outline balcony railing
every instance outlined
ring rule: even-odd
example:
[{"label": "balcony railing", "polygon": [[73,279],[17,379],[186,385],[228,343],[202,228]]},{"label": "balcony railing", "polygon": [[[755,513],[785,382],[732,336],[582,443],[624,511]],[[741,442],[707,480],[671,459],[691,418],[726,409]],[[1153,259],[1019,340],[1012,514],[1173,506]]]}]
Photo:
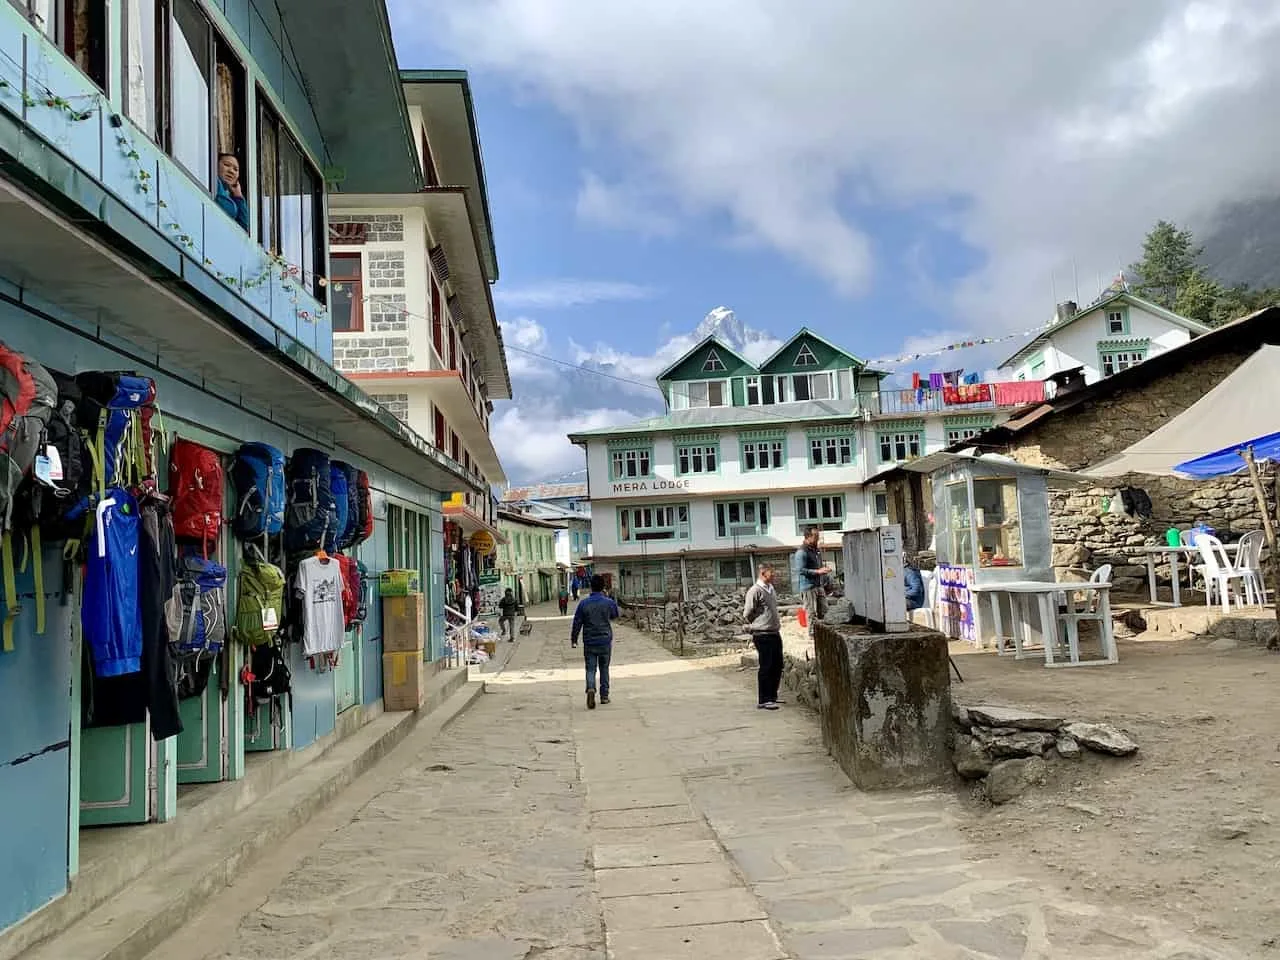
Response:
[{"label": "balcony railing", "polygon": [[[128,119],[115,113],[105,96],[58,49],[7,4],[0,4],[0,108],[27,126],[89,178],[86,185],[68,173],[59,173],[56,182],[68,199],[88,207],[88,214],[105,220],[132,243],[167,265],[172,273],[235,316],[243,325],[274,341],[273,329],[280,331],[332,364],[332,322],[324,305],[308,290],[311,278],[302,278],[297,268],[278,262],[214,202],[212,191],[183,170]],[[104,188],[151,228],[144,235],[133,223],[117,222],[96,188]]]},{"label": "balcony railing", "polygon": [[1001,409],[1011,409],[1048,400],[1047,382],[1027,381],[1006,384],[982,383],[953,388],[933,389],[928,388],[891,390],[858,394],[858,409],[874,416],[894,416],[939,413],[961,414]]}]

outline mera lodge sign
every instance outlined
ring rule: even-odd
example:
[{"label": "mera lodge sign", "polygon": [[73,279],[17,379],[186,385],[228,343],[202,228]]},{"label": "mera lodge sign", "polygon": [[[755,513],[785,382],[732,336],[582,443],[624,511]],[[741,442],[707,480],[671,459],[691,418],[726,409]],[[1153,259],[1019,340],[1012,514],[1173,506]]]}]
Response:
[{"label": "mera lodge sign", "polygon": [[620,496],[643,495],[648,494],[667,495],[687,492],[692,489],[692,480],[687,478],[677,479],[670,479],[658,477],[651,478],[620,480],[609,482],[610,494]]}]

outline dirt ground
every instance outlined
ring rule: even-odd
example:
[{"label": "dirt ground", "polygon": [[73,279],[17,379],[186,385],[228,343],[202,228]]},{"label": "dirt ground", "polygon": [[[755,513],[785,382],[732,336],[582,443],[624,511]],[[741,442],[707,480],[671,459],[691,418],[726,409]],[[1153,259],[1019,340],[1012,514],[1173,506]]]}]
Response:
[{"label": "dirt ground", "polygon": [[[1120,661],[1117,665],[1049,670],[1037,659],[1018,661],[956,643],[951,648],[965,682],[952,684],[956,701],[1030,707],[1059,712],[1064,718],[1109,722],[1131,735],[1141,745],[1137,755],[1128,759],[1104,758],[1086,751],[1082,760],[1050,763],[1050,781],[1003,807],[991,807],[956,781],[971,817],[963,827],[969,836],[1015,870],[1039,869],[1086,900],[1132,903],[1135,912],[1162,915],[1191,932],[1220,940],[1225,948],[1245,958],[1280,957],[1280,737],[1279,655],[1251,646],[1214,650],[1204,638],[1150,640],[1120,639]],[[743,683],[754,683],[753,672],[743,671]]]},{"label": "dirt ground", "polygon": [[1276,872],[1280,865],[1280,746],[1276,681],[1280,678],[1280,655],[1251,646],[1214,650],[1204,638],[1171,641],[1121,640],[1119,665],[1049,670],[1036,660],[1016,661],[977,651],[955,657],[966,682],[953,685],[953,696],[961,703],[997,703],[1060,711],[1064,717],[1111,722],[1138,740],[1140,752],[1129,760],[1106,759],[1087,753],[1084,761],[1051,763],[1051,782],[1004,807],[992,808],[975,803],[967,832],[1013,863],[1033,862],[1057,874],[1065,885],[1112,901],[1126,900],[1145,912],[1163,913],[1205,935],[1221,938],[1246,957],[1280,957],[1280,910]]}]

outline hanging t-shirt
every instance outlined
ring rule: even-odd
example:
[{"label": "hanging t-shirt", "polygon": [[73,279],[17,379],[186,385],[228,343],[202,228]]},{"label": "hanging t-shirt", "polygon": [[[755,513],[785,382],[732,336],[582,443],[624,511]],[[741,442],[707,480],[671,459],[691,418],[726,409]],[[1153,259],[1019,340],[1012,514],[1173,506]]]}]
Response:
[{"label": "hanging t-shirt", "polygon": [[322,559],[316,555],[300,561],[296,589],[301,598],[304,618],[303,643],[303,655],[308,657],[340,650],[344,634],[344,618],[342,604],[342,581],[340,564],[332,558]]}]

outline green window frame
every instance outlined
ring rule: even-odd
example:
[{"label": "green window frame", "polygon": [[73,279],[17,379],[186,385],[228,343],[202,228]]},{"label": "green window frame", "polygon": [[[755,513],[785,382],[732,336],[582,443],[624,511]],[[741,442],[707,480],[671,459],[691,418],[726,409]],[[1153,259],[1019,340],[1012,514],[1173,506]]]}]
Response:
[{"label": "green window frame", "polygon": [[808,450],[808,462],[810,467],[817,468],[848,466],[856,462],[857,448],[856,435],[850,430],[809,430],[806,435]]},{"label": "green window frame", "polygon": [[682,436],[673,438],[673,443],[675,462],[675,472],[677,476],[718,474],[720,470],[720,438],[714,434]]},{"label": "green window frame", "polygon": [[779,433],[758,434],[754,433],[747,433],[740,436],[740,472],[751,473],[787,469],[787,446],[785,434]]},{"label": "green window frame", "polygon": [[715,581],[724,584],[737,584],[755,579],[750,556],[736,556],[729,558],[722,558],[715,560]]},{"label": "green window frame", "polygon": [[994,426],[994,418],[986,416],[961,416],[957,417],[949,417],[944,420],[944,426],[946,441],[948,446],[970,439]]},{"label": "green window frame", "polygon": [[665,595],[665,563],[648,563],[646,564],[629,564],[619,567],[619,584],[622,595],[629,597],[660,597]]},{"label": "green window frame", "polygon": [[924,451],[924,428],[913,427],[882,430],[877,433],[877,441],[880,463],[894,463],[905,462],[922,456]]},{"label": "green window frame", "polygon": [[609,451],[610,459],[610,481],[618,481],[646,479],[653,477],[654,448],[652,443],[612,446]]},{"label": "green window frame", "polygon": [[841,494],[826,494],[824,495],[801,496],[795,497],[796,533],[801,536],[807,528],[812,526],[824,531],[839,530],[843,528],[845,521],[845,497]]},{"label": "green window frame", "polygon": [[1112,305],[1105,308],[1103,329],[1108,337],[1119,336],[1126,336],[1130,334],[1130,320],[1128,307]]},{"label": "green window frame", "polygon": [[683,541],[691,539],[690,506],[688,502],[674,503],[665,503],[628,505],[617,509],[618,543],[629,543],[660,541]]},{"label": "green window frame", "polygon": [[1149,352],[1150,338],[1134,338],[1125,340],[1098,341],[1098,369],[1102,377],[1111,376],[1145,361]]},{"label": "green window frame", "polygon": [[731,539],[739,537],[763,536],[767,535],[771,518],[771,505],[767,497],[718,501],[713,504],[713,514],[717,539]]}]

